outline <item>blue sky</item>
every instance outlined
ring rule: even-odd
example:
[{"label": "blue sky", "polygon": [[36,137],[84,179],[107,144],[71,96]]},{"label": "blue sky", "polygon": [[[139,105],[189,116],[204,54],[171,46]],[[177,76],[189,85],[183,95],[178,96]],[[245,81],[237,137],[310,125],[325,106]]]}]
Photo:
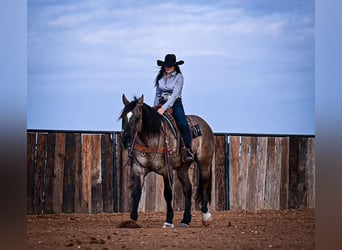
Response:
[{"label": "blue sky", "polygon": [[178,60],[184,60],[185,64],[180,66],[185,78],[183,92],[183,103],[187,114],[197,114],[206,119],[215,132],[241,133],[296,134],[315,134],[314,93],[314,39],[315,35],[314,16],[314,1],[275,1],[271,0],[243,1],[135,1],[131,0],[113,1],[108,0],[92,1],[88,0],[76,1],[28,0],[27,5],[27,44],[27,127],[31,129],[102,130],[119,131],[122,123],[116,119],[123,107],[121,97],[123,93],[130,99],[144,94],[146,103],[152,105],[155,92],[154,79],[158,71],[156,60],[161,59],[168,53],[175,53]]}]

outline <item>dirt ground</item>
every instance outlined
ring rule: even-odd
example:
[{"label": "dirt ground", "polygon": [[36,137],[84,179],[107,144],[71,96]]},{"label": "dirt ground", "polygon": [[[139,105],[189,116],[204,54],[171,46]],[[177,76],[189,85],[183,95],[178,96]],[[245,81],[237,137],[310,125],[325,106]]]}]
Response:
[{"label": "dirt ground", "polygon": [[228,211],[212,212],[213,220],[210,226],[202,226],[200,211],[193,211],[193,218],[190,228],[181,228],[176,226],[181,220],[182,212],[175,212],[174,228],[163,229],[162,225],[165,217],[165,213],[139,213],[138,223],[141,228],[122,228],[123,222],[129,220],[128,213],[101,214],[70,214],[34,215],[27,215],[27,249],[196,249],[290,249],[314,249],[315,219],[315,211],[310,209],[292,211],[284,210],[278,211],[238,212]]}]

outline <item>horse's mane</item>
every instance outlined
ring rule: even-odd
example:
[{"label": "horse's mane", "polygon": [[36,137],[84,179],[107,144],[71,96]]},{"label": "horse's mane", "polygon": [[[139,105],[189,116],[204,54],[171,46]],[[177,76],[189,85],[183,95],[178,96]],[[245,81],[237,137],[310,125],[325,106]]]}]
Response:
[{"label": "horse's mane", "polygon": [[[142,130],[147,133],[156,134],[160,133],[162,117],[155,109],[144,103],[143,102],[142,111]],[[125,106],[120,116],[121,120],[123,116],[127,115],[128,112],[132,111],[137,104],[139,98],[135,97],[133,98],[135,99]]]}]

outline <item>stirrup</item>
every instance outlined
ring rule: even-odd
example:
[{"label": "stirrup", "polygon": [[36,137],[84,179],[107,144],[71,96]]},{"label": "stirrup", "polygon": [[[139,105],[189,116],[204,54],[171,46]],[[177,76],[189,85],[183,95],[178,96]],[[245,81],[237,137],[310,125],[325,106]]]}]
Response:
[{"label": "stirrup", "polygon": [[190,149],[187,149],[186,151],[186,155],[184,161],[188,163],[193,162],[194,160],[194,156]]}]

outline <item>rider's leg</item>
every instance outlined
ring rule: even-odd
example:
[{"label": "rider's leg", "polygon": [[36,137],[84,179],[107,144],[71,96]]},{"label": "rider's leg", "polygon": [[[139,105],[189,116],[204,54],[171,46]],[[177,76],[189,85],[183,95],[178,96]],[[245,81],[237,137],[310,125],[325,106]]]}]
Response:
[{"label": "rider's leg", "polygon": [[191,142],[192,138],[191,139],[190,129],[187,121],[186,118],[183,105],[181,99],[177,99],[174,104],[173,107],[173,116],[180,130],[183,137],[184,142],[187,149],[187,154],[185,160],[185,161],[190,162],[194,160],[194,157],[192,151],[192,146]]}]

